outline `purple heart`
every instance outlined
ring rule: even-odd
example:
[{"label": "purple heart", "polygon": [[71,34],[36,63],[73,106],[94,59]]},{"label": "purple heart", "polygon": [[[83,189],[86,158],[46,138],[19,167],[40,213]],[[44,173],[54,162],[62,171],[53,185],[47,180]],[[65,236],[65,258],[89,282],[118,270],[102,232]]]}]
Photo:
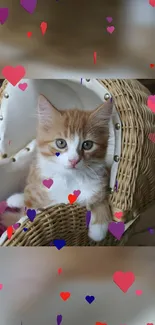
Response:
[{"label": "purple heart", "polygon": [[33,222],[36,215],[36,211],[33,209],[28,209],[27,211],[27,215],[31,222]]},{"label": "purple heart", "polygon": [[28,229],[24,227],[23,229],[25,233]]},{"label": "purple heart", "polygon": [[80,194],[82,192],[79,190],[74,190],[73,193],[77,198]]},{"label": "purple heart", "polygon": [[119,240],[120,240],[120,237],[121,239],[123,232],[124,234],[125,226],[124,222],[110,222],[108,228],[109,232],[111,232],[111,234]]},{"label": "purple heart", "polygon": [[149,231],[152,235],[154,233],[154,229],[148,228]]},{"label": "purple heart", "polygon": [[17,223],[13,225],[13,227],[15,230],[19,228],[20,227],[20,223]]},{"label": "purple heart", "polygon": [[90,221],[91,217],[91,211],[87,211],[86,214],[86,226],[88,229]]},{"label": "purple heart", "polygon": [[57,325],[60,325],[62,321],[62,315],[57,315]]},{"label": "purple heart", "polygon": [[9,13],[9,9],[7,8],[0,8],[0,24],[4,24],[8,17]]},{"label": "purple heart", "polygon": [[90,304],[96,299],[94,298],[96,297],[87,295],[85,298],[86,301]]},{"label": "purple heart", "polygon": [[113,19],[111,18],[113,17],[106,17],[106,20],[110,23],[111,23]]},{"label": "purple heart", "polygon": [[59,152],[56,152],[56,153],[57,158],[60,154]]},{"label": "purple heart", "polygon": [[23,8],[29,13],[31,14],[35,11],[37,3],[37,0],[20,0],[20,3]]}]

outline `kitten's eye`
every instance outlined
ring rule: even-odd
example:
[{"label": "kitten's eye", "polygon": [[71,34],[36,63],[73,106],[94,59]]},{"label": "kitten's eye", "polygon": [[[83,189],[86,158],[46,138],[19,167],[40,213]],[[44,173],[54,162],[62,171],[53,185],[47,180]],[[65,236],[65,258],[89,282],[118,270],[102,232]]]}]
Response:
[{"label": "kitten's eye", "polygon": [[82,148],[85,150],[90,150],[93,146],[93,142],[91,141],[85,141],[84,143],[83,141]]},{"label": "kitten's eye", "polygon": [[60,149],[64,149],[67,145],[66,141],[63,139],[57,139],[56,142],[57,147]]}]

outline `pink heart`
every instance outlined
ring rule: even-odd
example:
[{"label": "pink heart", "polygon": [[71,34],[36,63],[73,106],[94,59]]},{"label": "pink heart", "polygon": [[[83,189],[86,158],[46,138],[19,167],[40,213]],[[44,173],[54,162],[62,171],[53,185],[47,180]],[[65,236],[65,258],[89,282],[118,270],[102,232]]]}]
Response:
[{"label": "pink heart", "polygon": [[121,219],[122,215],[123,217],[123,212],[118,212],[114,213],[114,215],[117,219]]},{"label": "pink heart", "polygon": [[143,291],[141,290],[137,290],[135,291],[136,295],[138,295],[139,296],[143,294]]},{"label": "pink heart", "polygon": [[4,289],[3,288],[3,284],[0,284],[0,290]]},{"label": "pink heart", "polygon": [[80,190],[76,190],[72,193],[77,197],[80,195],[81,191]]},{"label": "pink heart", "polygon": [[3,214],[5,211],[7,207],[7,205],[6,201],[2,201],[1,203],[0,201],[0,214]]},{"label": "pink heart", "polygon": [[19,89],[22,89],[20,90],[25,91],[26,87],[27,89],[28,84],[26,83],[21,83],[18,85]]},{"label": "pink heart", "polygon": [[111,34],[114,32],[115,28],[114,26],[108,26],[107,29],[107,31]]},{"label": "pink heart", "polygon": [[155,95],[152,95],[148,97],[147,104],[149,108],[150,108],[153,113],[155,113]]},{"label": "pink heart", "polygon": [[44,179],[46,180],[42,180],[44,181],[42,182],[44,186],[45,186],[49,189],[52,185],[53,184],[53,180],[51,179]]},{"label": "pink heart", "polygon": [[13,225],[13,227],[15,230],[19,228],[20,227],[20,223],[17,223]]},{"label": "pink heart", "polygon": [[155,133],[150,133],[148,136],[149,140],[151,140],[154,144],[155,142]]}]

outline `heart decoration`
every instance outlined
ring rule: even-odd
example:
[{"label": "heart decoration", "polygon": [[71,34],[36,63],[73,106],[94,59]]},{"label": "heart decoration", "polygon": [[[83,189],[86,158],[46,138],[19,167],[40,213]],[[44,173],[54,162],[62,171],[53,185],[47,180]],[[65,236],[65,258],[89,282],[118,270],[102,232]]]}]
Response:
[{"label": "heart decoration", "polygon": [[57,315],[57,325],[60,325],[62,321],[62,315],[60,314],[61,315]]},{"label": "heart decoration", "polygon": [[114,32],[115,28],[114,26],[108,26],[107,28],[107,32],[111,34]]},{"label": "heart decoration", "polygon": [[66,241],[63,239],[56,239],[54,240],[53,241],[53,242],[56,248],[59,250],[65,246],[66,245]]},{"label": "heart decoration", "polygon": [[117,219],[121,219],[123,215],[123,212],[115,212],[114,215]]},{"label": "heart decoration", "polygon": [[91,218],[91,211],[87,211],[86,214],[86,226],[88,229],[89,225]]},{"label": "heart decoration", "polygon": [[94,298],[96,297],[87,295],[85,298],[86,301],[90,304],[96,299]]},{"label": "heart decoration", "polygon": [[28,217],[31,222],[33,222],[36,215],[36,211],[33,209],[27,209],[27,213],[26,211]]},{"label": "heart decoration", "polygon": [[9,66],[5,66],[2,70],[2,74],[5,78],[6,79],[14,86],[16,86],[19,81],[24,77],[26,72],[24,67],[22,66],[15,66],[17,67]]},{"label": "heart decoration", "polygon": [[110,24],[112,22],[113,18],[111,17],[106,17],[106,19]]},{"label": "heart decoration", "polygon": [[59,268],[58,271],[59,276],[62,272],[62,268]]},{"label": "heart decoration", "polygon": [[81,191],[80,190],[76,190],[72,193],[78,198],[79,194],[80,196]]},{"label": "heart decoration", "polygon": [[111,234],[117,238],[117,240],[120,240],[123,234],[125,229],[125,225],[124,222],[110,222],[108,226],[108,229]]},{"label": "heart decoration", "polygon": [[7,231],[6,229],[7,233],[8,239],[11,239],[13,232],[13,228],[14,227],[11,226],[7,227]]},{"label": "heart decoration", "polygon": [[[149,4],[153,7],[155,7],[155,0],[149,0]],[[147,325],[148,325],[148,324],[147,323]]]},{"label": "heart decoration", "polygon": [[0,24],[2,24],[3,25],[6,21],[8,18],[9,13],[9,9],[7,8],[0,8]]},{"label": "heart decoration", "polygon": [[18,88],[22,90],[23,91],[25,91],[28,86],[28,84],[26,83],[20,83],[18,86]]},{"label": "heart decoration", "polygon": [[155,95],[151,95],[148,97],[147,104],[149,108],[150,108],[153,113],[155,113]]},{"label": "heart decoration", "polygon": [[17,223],[13,225],[13,227],[16,231],[20,226],[20,223]]},{"label": "heart decoration", "polygon": [[44,186],[48,188],[49,189],[53,184],[53,180],[51,179],[44,179],[46,180],[42,180],[44,181],[42,182]]},{"label": "heart decoration", "polygon": [[47,23],[46,22],[42,22],[40,25],[41,31],[43,36],[46,32],[47,28]]},{"label": "heart decoration", "polygon": [[135,276],[133,272],[126,272],[118,271],[113,274],[113,280],[118,287],[125,293],[127,292],[130,287],[131,287],[135,280]]},{"label": "heart decoration", "polygon": [[77,200],[77,198],[75,194],[74,194],[70,194],[68,195],[68,199],[71,205],[72,204]]},{"label": "heart decoration", "polygon": [[141,290],[136,290],[135,292],[137,296],[139,296],[143,294],[143,291]]},{"label": "heart decoration", "polygon": [[20,3],[23,8],[29,13],[31,14],[35,11],[37,3],[37,0],[20,0]]},{"label": "heart decoration", "polygon": [[149,140],[151,140],[154,144],[155,142],[155,133],[150,133],[148,136]]},{"label": "heart decoration", "polygon": [[60,295],[61,298],[65,301],[69,299],[71,295],[70,292],[61,292]]}]

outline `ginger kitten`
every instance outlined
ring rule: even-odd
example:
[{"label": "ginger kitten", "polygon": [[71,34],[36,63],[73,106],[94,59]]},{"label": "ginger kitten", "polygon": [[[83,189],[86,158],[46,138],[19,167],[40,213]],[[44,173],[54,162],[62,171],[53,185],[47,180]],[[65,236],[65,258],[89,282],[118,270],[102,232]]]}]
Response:
[{"label": "ginger kitten", "polygon": [[[39,99],[38,110],[38,124],[36,142],[36,157],[31,166],[25,189],[23,194],[13,194],[7,201],[8,206],[14,208],[21,208],[22,214],[25,208],[42,209],[50,205],[54,205],[62,203],[69,204],[68,195],[73,193],[75,190],[79,190],[80,194],[75,202],[81,205],[86,206],[87,210],[91,210],[91,220],[89,226],[89,235],[92,240],[99,241],[105,238],[108,228],[108,223],[111,219],[111,215],[107,199],[108,174],[105,165],[105,157],[107,149],[109,136],[109,123],[112,112],[112,102],[108,101],[98,108],[93,111],[82,111],[77,109],[60,111],[52,106],[50,102],[45,97],[41,95]],[[46,179],[53,179],[53,184],[49,190],[41,183]],[[14,220],[9,219],[9,215],[3,214],[3,224],[13,224]],[[59,152],[59,157],[55,154]]]}]

